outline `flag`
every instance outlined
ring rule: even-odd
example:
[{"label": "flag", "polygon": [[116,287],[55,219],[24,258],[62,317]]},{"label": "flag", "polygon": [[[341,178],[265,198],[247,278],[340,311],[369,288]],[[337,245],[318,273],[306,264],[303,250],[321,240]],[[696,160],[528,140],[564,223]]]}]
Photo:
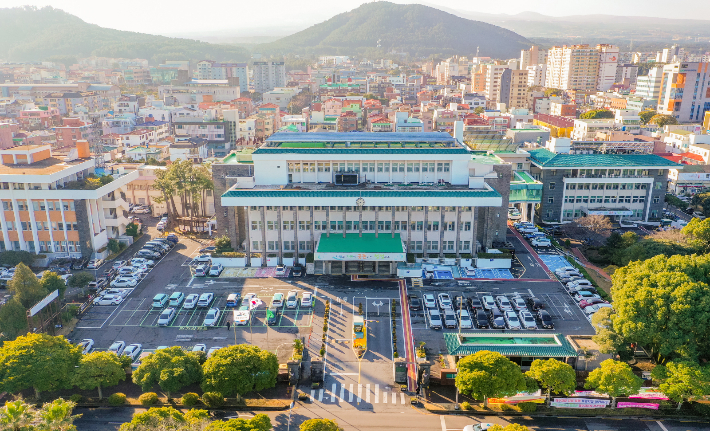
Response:
[{"label": "flag", "polygon": [[271,319],[274,318],[274,314],[269,308],[267,311],[267,319]]},{"label": "flag", "polygon": [[257,298],[254,298],[250,300],[250,304],[249,309],[252,310],[258,307],[258,306],[262,304],[262,302],[261,300]]}]

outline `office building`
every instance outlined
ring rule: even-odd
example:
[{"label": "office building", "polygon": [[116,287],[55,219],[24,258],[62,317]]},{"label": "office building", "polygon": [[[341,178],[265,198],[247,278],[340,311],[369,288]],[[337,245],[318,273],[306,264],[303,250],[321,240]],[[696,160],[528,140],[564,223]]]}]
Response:
[{"label": "office building", "polygon": [[547,60],[547,51],[539,49],[538,46],[531,46],[530,50],[522,50],[520,60],[519,69],[523,70],[527,70],[528,67],[543,64],[545,64]]},{"label": "office building", "polygon": [[485,89],[484,94],[489,102],[498,103],[500,99],[501,79],[502,73],[510,67],[506,64],[493,64],[487,66],[485,78]]},{"label": "office building", "polygon": [[618,46],[605,44],[601,44],[596,47],[599,54],[599,59],[597,79],[597,85],[596,89],[599,91],[608,91],[614,83],[617,82],[617,71],[619,55],[619,50]]},{"label": "office building", "polygon": [[703,122],[705,112],[710,111],[710,73],[708,69],[709,63],[694,63],[681,62],[663,66],[663,73],[657,110],[659,114],[672,115],[680,122]]},{"label": "office building", "polygon": [[663,67],[653,67],[649,69],[648,75],[644,76],[637,76],[635,95],[647,99],[651,99],[656,103],[660,94],[661,85],[663,74]]},{"label": "office building", "polygon": [[208,60],[204,60],[197,63],[197,69],[195,78],[201,80],[225,80],[229,78],[238,78],[240,92],[244,93],[248,92],[248,65],[245,63],[220,63]]},{"label": "office building", "polygon": [[527,83],[528,79],[528,70],[516,70],[506,69],[501,76],[501,85],[499,102],[505,104],[508,109],[515,108],[527,108],[528,104],[528,87]]}]

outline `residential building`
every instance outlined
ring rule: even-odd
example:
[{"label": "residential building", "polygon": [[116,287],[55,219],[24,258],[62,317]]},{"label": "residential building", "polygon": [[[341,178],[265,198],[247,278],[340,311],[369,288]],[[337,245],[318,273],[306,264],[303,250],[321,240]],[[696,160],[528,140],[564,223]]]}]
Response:
[{"label": "residential building", "polygon": [[658,114],[673,115],[680,123],[693,122],[701,122],[704,118],[705,112],[710,111],[710,73],[708,69],[709,63],[692,63],[680,62],[663,66],[663,74],[660,94],[658,101]]},{"label": "residential building", "polygon": [[42,106],[38,108],[21,110],[18,120],[23,129],[28,130],[34,130],[47,129],[60,124],[61,122],[61,115],[58,108],[50,108],[46,106]]},{"label": "residential building", "polygon": [[527,108],[528,104],[528,87],[527,83],[528,79],[528,70],[515,70],[507,69],[502,73],[500,78],[501,82],[499,102],[505,104],[507,109],[520,108]]},{"label": "residential building", "polygon": [[558,138],[570,137],[575,125],[574,120],[569,118],[544,114],[535,114],[533,122],[533,125],[543,128],[550,131],[550,136],[553,138]]},{"label": "residential building", "polygon": [[663,67],[653,67],[649,69],[648,75],[644,76],[637,76],[635,95],[647,99],[658,100],[660,93],[663,75]]},{"label": "residential building", "polygon": [[600,215],[609,216],[614,222],[622,219],[643,221],[658,220],[662,216],[669,169],[682,169],[682,165],[675,163],[655,154],[584,154],[556,153],[544,148],[530,150],[531,174],[544,185],[539,213],[543,223],[565,223],[586,215]]},{"label": "residential building", "polygon": [[528,73],[528,78],[527,82],[529,87],[539,86],[540,87],[545,86],[546,82],[546,77],[547,65],[545,64],[530,65],[526,69]]},{"label": "residential building", "polygon": [[500,102],[501,77],[504,71],[508,69],[508,64],[494,64],[492,65],[488,65],[485,77],[485,88],[484,93],[489,102],[497,103]]},{"label": "residential building", "polygon": [[268,138],[264,144],[251,154],[251,163],[241,163],[231,156],[213,167],[216,194],[222,197],[216,205],[218,235],[227,234],[235,249],[245,252],[248,265],[265,266],[283,262],[288,252],[302,263],[306,253],[314,253],[314,269],[316,274],[395,274],[397,265],[406,261],[406,253],[442,258],[447,254],[462,256],[475,253],[505,238],[511,166],[494,157],[472,154],[446,133],[356,133],[278,133]]},{"label": "residential building", "polygon": [[566,104],[561,102],[553,101],[550,104],[550,115],[556,116],[569,117],[576,117],[577,104]]},{"label": "residential building", "polygon": [[200,163],[208,157],[208,153],[207,140],[200,138],[186,138],[176,137],[176,142],[169,146],[170,161],[183,160],[190,160],[196,163]]},{"label": "residential building", "polygon": [[630,89],[636,88],[637,81],[638,77],[638,65],[632,64],[619,64],[617,68],[615,82],[621,84]]},{"label": "residential building", "polygon": [[158,142],[155,131],[141,128],[142,129],[137,129],[125,134],[121,135],[121,145],[128,148],[141,146],[144,147]]},{"label": "residential building", "polygon": [[174,124],[174,131],[175,135],[185,136],[204,139],[208,142],[218,142],[222,143],[228,141],[228,136],[227,123],[223,121],[213,121],[191,122],[184,121]]},{"label": "residential building", "polygon": [[675,168],[669,169],[668,176],[668,192],[678,195],[692,195],[703,191],[710,188],[710,165],[706,164],[686,164],[680,169]]},{"label": "residential building", "polygon": [[553,47],[548,51],[548,55],[545,87],[566,90],[577,90],[591,92],[595,91],[597,87],[597,77],[599,69],[599,51],[595,48],[588,45],[566,45]]},{"label": "residential building", "polygon": [[578,140],[582,141],[589,140],[593,140],[597,137],[597,132],[606,132],[615,129],[615,121],[612,119],[573,119],[574,124],[572,132],[570,136],[572,140]]},{"label": "residential building", "polygon": [[[60,158],[52,155],[51,147],[47,145],[13,147],[1,150],[0,181],[0,199],[3,209],[0,213],[0,251],[11,250],[45,254],[51,258],[77,256],[89,257],[106,247],[109,239],[122,236],[128,223],[127,217],[128,205],[118,189],[139,175],[105,172],[97,170],[95,161],[90,155],[88,142],[81,141],[68,157]],[[100,176],[109,175],[113,180],[93,190],[86,186],[86,180],[95,175]]]},{"label": "residential building", "polygon": [[76,142],[80,140],[93,140],[98,134],[98,127],[94,128],[91,123],[85,122],[77,118],[62,118],[62,125],[54,127],[53,129],[56,134],[56,148],[71,147],[76,146]]},{"label": "residential building", "polygon": [[279,62],[269,61],[255,61],[253,64],[253,75],[254,89],[256,92],[263,93],[270,91],[277,87],[286,87],[286,76],[285,65],[283,61]]},{"label": "residential building", "polygon": [[530,50],[522,50],[520,60],[519,69],[524,70],[528,70],[528,67],[540,65],[547,63],[547,51],[539,49],[538,46],[531,46]]},{"label": "residential building", "polygon": [[158,87],[158,92],[160,99],[172,98],[179,104],[185,105],[207,102],[231,101],[240,98],[240,83],[237,77],[218,80],[207,80],[193,79],[180,85],[162,85]]},{"label": "residential building", "polygon": [[597,79],[597,83],[596,87],[597,91],[606,91],[610,89],[613,84],[617,82],[617,70],[619,58],[619,50],[618,46],[606,44],[601,44],[596,47],[599,53],[599,57]]},{"label": "residential building", "polygon": [[240,92],[244,93],[248,92],[248,80],[249,72],[247,63],[220,63],[209,60],[202,60],[196,64],[196,79],[203,80],[225,80],[229,78],[237,78],[240,90]]}]

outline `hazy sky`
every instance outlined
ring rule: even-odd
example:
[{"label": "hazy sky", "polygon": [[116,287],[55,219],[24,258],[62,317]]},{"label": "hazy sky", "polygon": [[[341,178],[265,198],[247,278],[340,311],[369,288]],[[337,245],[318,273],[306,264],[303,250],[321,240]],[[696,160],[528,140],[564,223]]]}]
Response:
[{"label": "hazy sky", "polygon": [[[162,1],[140,0],[124,0],[113,2],[98,0],[0,0],[0,8],[26,5],[49,6],[62,9],[87,21],[104,27],[156,34],[202,32],[213,30],[229,30],[277,26],[302,27],[322,21],[342,12],[353,9],[367,1],[355,0],[346,2],[327,0],[274,0],[258,1],[236,0],[172,0]],[[599,0],[591,1],[569,0],[513,0],[486,2],[475,2],[468,0],[440,0],[422,1],[392,0],[398,3],[421,3],[474,12],[515,14],[524,11],[531,11],[554,16],[585,14],[640,15],[673,18],[706,19],[710,18],[710,0],[644,0]]]}]

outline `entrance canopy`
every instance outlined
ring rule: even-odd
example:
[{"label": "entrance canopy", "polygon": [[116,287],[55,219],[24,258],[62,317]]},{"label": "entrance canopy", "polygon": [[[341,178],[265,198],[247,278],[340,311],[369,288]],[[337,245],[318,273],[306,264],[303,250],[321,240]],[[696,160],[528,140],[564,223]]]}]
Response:
[{"label": "entrance canopy", "polygon": [[345,238],[341,233],[331,233],[330,238],[325,234],[321,234],[316,250],[314,260],[331,261],[406,261],[406,253],[399,233],[395,233],[394,238],[390,232],[382,232],[376,238],[374,233],[363,233],[361,237],[356,233],[348,233]]}]

